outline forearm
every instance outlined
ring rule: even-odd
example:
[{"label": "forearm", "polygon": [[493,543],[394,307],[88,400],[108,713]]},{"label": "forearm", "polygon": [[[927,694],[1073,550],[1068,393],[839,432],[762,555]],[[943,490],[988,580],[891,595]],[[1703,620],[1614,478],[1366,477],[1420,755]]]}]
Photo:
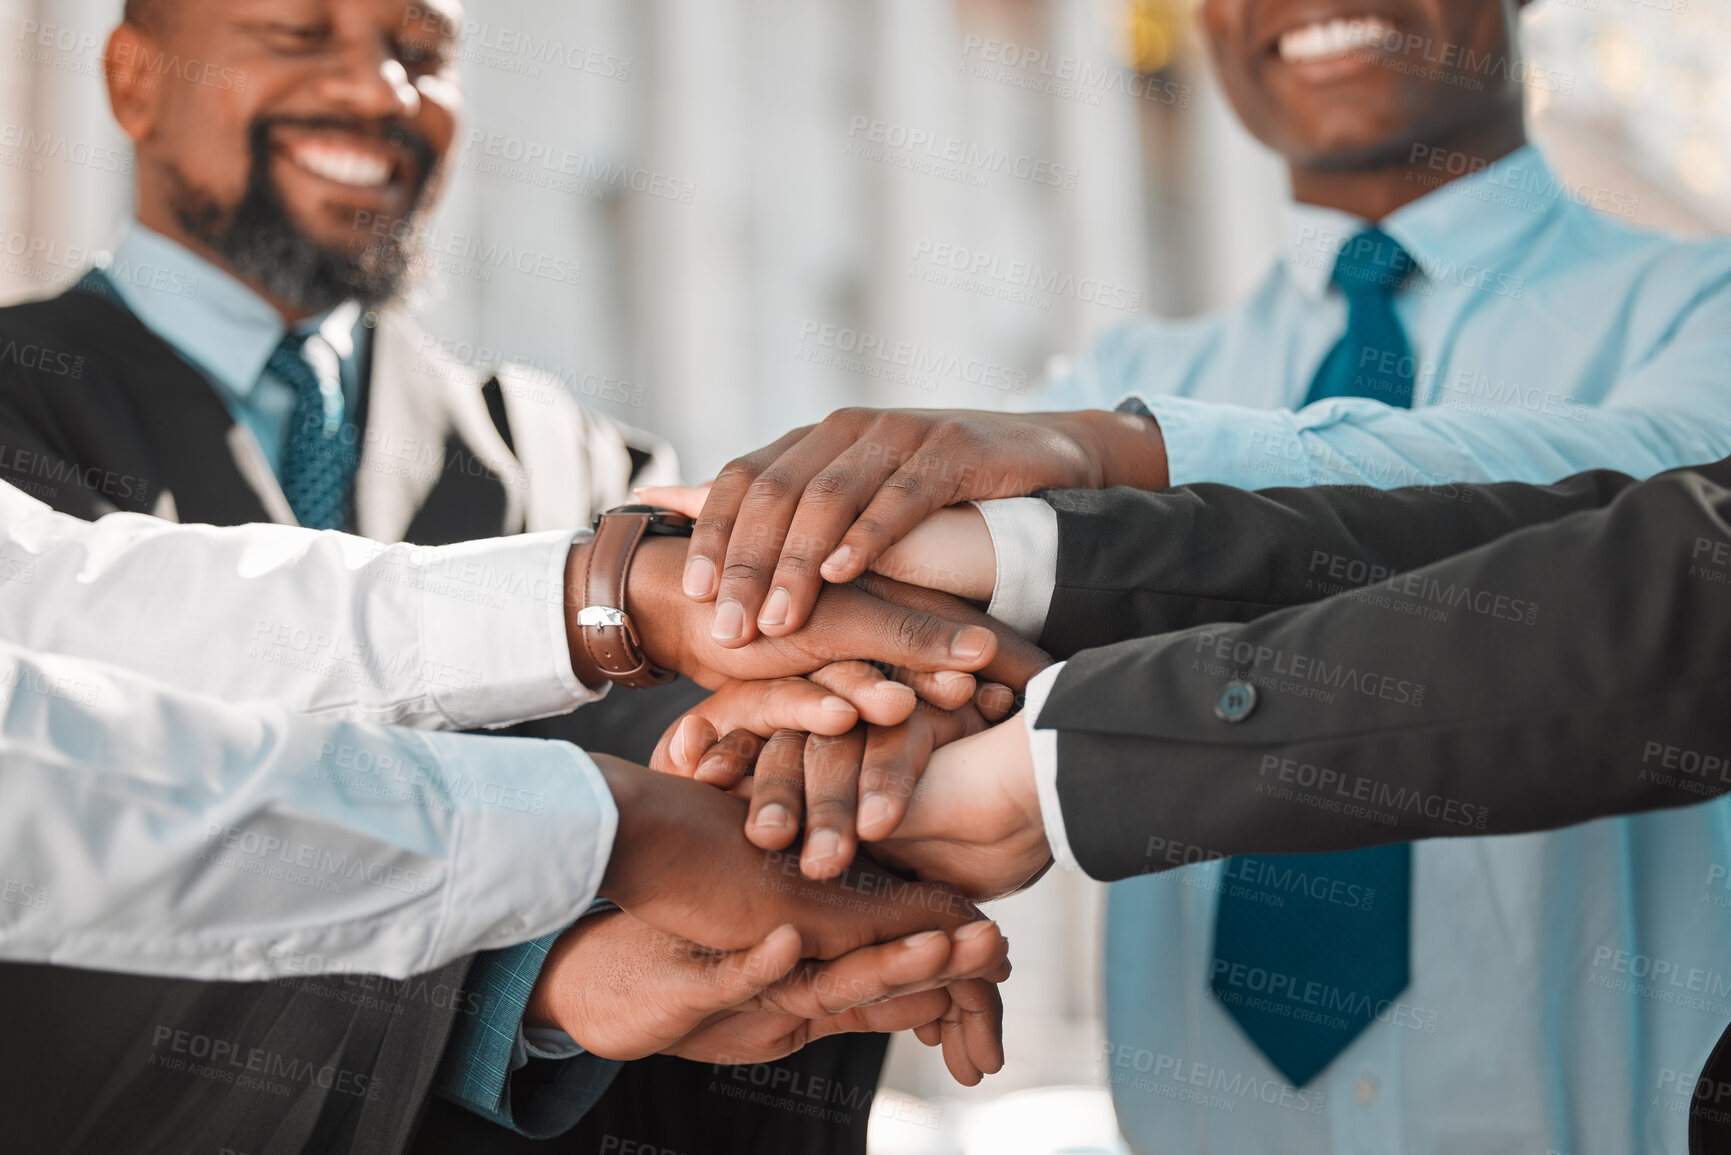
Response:
[{"label": "forearm", "polygon": [[1726,408],[1722,369],[1710,377],[1680,380],[1664,390],[1648,390],[1651,400],[1597,408],[1564,397],[1536,408],[1516,408],[1487,414],[1440,406],[1401,410],[1366,400],[1338,400],[1293,411],[1237,406],[1176,397],[1146,398],[1163,431],[1173,484],[1216,482],[1254,490],[1277,486],[1358,485],[1379,488],[1513,480],[1544,484],[1584,470],[1613,467],[1640,477],[1699,462],[1716,460],[1731,453],[1731,412]]},{"label": "forearm", "polygon": [[1043,415],[1063,429],[1080,444],[1091,446],[1091,455],[1098,464],[1100,473],[1096,489],[1123,486],[1149,491],[1165,489],[1170,481],[1165,440],[1157,420],[1148,414],[1084,409]]},{"label": "forearm", "polygon": [[1212,622],[1248,621],[1285,606],[1310,603],[1352,588],[1371,585],[1484,544],[1516,530],[1603,507],[1634,483],[1626,475],[1597,471],[1544,487],[1514,483],[1375,491],[1355,486],[1247,491],[1216,485],[1194,485],[1156,494],[1128,490],[1048,492],[1043,499],[1056,511],[1057,547],[1054,588],[1040,644],[1054,655]]},{"label": "forearm", "polygon": [[[1629,490],[1607,509],[1535,527],[1371,590],[1275,613],[1243,626],[1207,627],[1082,653],[1068,662],[1037,724],[1058,731],[1059,791],[1071,844],[1088,873],[1106,879],[1231,854],[1331,851],[1416,838],[1512,833],[1697,802],[1731,789],[1731,772],[1711,759],[1731,738],[1719,707],[1731,679],[1731,620],[1723,599],[1731,567],[1703,562],[1731,550],[1726,491],[1687,471]],[[1255,687],[1255,700],[1235,723],[1221,716],[1223,691],[1234,681]]]},{"label": "forearm", "polygon": [[0,935],[0,952],[12,959],[204,979],[252,980],[336,970],[406,977],[474,951],[530,939],[564,924],[592,899],[613,846],[614,802],[587,757],[566,744],[414,731],[307,719],[270,704],[238,706],[156,684],[124,670],[71,658],[31,654],[8,645],[0,649],[5,705],[0,733],[0,871],[14,897],[28,892]]},{"label": "forearm", "polygon": [[359,538],[281,526],[183,526],[140,515],[115,514],[92,523],[59,514],[8,486],[0,488],[0,575],[0,635],[30,649],[105,660],[184,689],[237,701],[264,700],[327,718],[444,728],[502,725],[568,711],[593,697],[571,673],[563,616],[562,575],[571,535],[545,534],[435,548],[387,546]]}]

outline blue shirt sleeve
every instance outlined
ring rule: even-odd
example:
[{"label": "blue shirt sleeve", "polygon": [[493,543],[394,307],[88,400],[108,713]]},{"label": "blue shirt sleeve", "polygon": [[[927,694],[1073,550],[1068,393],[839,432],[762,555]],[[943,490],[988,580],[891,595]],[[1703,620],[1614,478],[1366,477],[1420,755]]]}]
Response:
[{"label": "blue shirt sleeve", "polygon": [[532,990],[551,947],[560,932],[504,949],[479,953],[469,975],[467,1012],[459,1015],[433,1083],[437,1094],[520,1134],[537,1139],[557,1136],[575,1125],[608,1088],[620,1064],[587,1054],[556,1061],[533,1059],[519,1071],[533,1077],[519,1079],[512,1065],[520,1026]]},{"label": "blue shirt sleeve", "polygon": [[[1522,403],[1480,413],[1442,405],[1400,410],[1364,399],[1334,398],[1295,411],[1141,394],[1162,428],[1172,485],[1211,481],[1247,488],[1352,484],[1376,487],[1510,480],[1548,482],[1591,468],[1613,467],[1641,478],[1676,467],[1720,460],[1731,452],[1731,393],[1725,383],[1731,356],[1731,291],[1710,296],[1678,324],[1670,339],[1648,362],[1631,367],[1602,406],[1587,405],[1563,395],[1533,391]],[[1124,392],[1141,392],[1126,380]]]}]

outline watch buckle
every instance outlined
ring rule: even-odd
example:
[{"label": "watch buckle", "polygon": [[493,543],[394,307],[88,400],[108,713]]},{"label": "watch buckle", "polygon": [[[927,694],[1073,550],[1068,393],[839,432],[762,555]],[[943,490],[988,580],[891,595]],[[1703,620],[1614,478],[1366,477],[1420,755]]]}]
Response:
[{"label": "watch buckle", "polygon": [[576,622],[581,627],[594,627],[598,628],[617,627],[628,628],[628,619],[624,612],[617,608],[605,606],[586,606],[578,612]]}]

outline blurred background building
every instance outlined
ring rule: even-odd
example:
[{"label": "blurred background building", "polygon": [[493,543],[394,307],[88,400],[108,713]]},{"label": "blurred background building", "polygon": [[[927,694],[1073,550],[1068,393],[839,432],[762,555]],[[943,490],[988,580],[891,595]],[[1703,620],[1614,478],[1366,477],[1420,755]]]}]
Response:
[{"label": "blurred background building", "polygon": [[[529,362],[599,409],[672,438],[691,478],[841,405],[1027,407],[1045,376],[1107,327],[1142,312],[1182,317],[1234,299],[1258,279],[1279,245],[1284,171],[1239,129],[1214,87],[1192,32],[1189,0],[468,0],[464,65],[470,101],[416,297],[443,359]],[[1731,229],[1731,0],[1540,0],[1526,15],[1533,131],[1571,185],[1615,192],[1615,209],[1641,227],[1693,232]],[[1099,1065],[1100,889],[1083,878],[1058,874],[995,909],[1014,945],[1005,1071],[971,1092],[953,1086],[933,1053],[898,1038],[874,1125],[875,1152],[1080,1154],[1118,1150]],[[99,60],[120,0],[0,0],[0,304],[53,292],[111,244],[130,209],[130,156],[108,113]]]}]

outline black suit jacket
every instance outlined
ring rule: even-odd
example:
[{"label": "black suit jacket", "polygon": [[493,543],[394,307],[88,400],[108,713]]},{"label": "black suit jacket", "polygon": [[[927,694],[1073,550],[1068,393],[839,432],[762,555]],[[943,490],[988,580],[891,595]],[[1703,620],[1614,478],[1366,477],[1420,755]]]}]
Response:
[{"label": "black suit jacket", "polygon": [[1731,461],[1638,482],[1613,472],[1590,472],[1547,487],[1508,484],[1373,491],[1351,488],[1246,492],[1206,484],[1154,495],[1129,491],[1049,493],[1060,527],[1059,579],[1041,645],[1069,659],[1036,723],[1058,731],[1058,790],[1073,851],[1091,876],[1111,880],[1204,858],[1243,853],[1326,852],[1421,838],[1524,832],[1699,802],[1731,788]]},{"label": "black suit jacket", "polygon": [[[362,976],[251,983],[200,983],[45,966],[0,965],[0,983],[13,1010],[0,1037],[0,1112],[9,1120],[1,1149],[37,1152],[165,1152],[434,1151],[597,1150],[609,1135],[689,1152],[864,1150],[866,1116],[886,1043],[879,1035],[825,1040],[769,1070],[763,1085],[863,1085],[863,1101],[828,1116],[762,1108],[709,1066],[661,1058],[628,1064],[574,1132],[545,1144],[533,1143],[429,1094],[456,1016],[475,1006],[464,959],[399,984]],[[207,381],[117,302],[87,290],[0,310],[0,476],[61,511],[89,519],[118,509],[213,525],[293,519],[256,445],[235,423]],[[356,483],[357,528],[370,537],[429,545],[586,524],[591,512],[628,499],[630,483],[673,479],[663,443],[583,411],[558,386],[501,372],[495,378],[426,356],[430,343],[402,317],[387,311],[371,334],[362,456]],[[660,691],[616,694],[569,717],[529,724],[517,731],[645,761],[662,729],[700,694],[688,681]],[[247,1086],[222,1062],[204,1078],[157,1062],[165,1037],[230,1053],[276,1055],[296,1069],[332,1070],[332,1078],[296,1081],[286,1095]],[[512,1085],[520,1119],[530,1116],[538,1088],[533,1065]]]}]

